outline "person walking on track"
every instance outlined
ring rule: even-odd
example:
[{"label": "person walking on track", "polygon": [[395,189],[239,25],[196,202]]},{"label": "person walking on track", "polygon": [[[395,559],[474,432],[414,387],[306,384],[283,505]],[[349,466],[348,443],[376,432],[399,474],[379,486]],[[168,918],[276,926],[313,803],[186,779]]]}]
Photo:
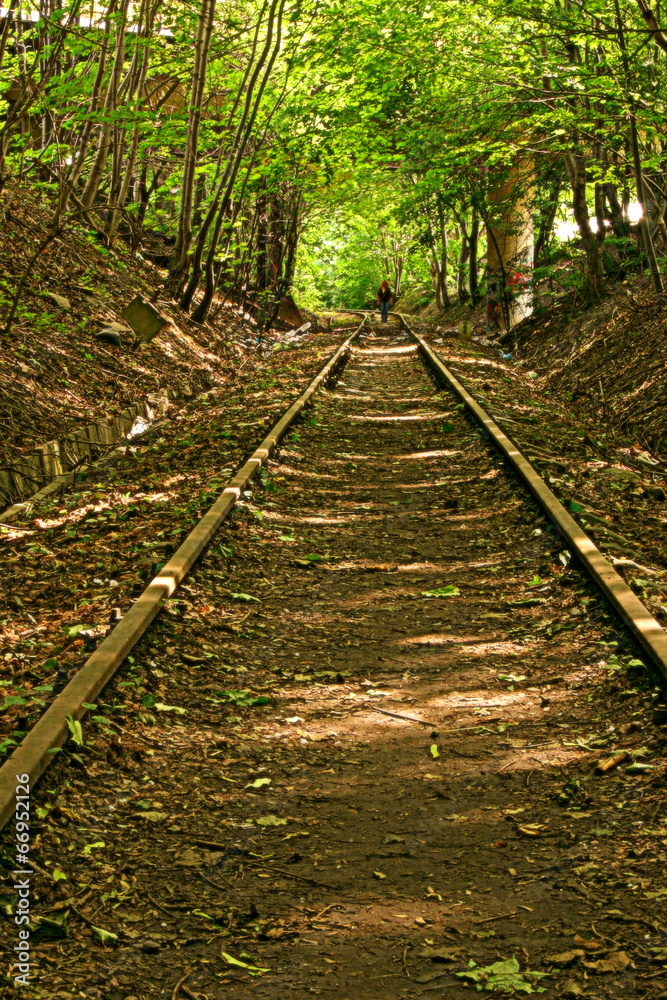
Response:
[{"label": "person walking on track", "polygon": [[393,294],[389,285],[388,281],[384,280],[381,285],[377,295],[378,304],[380,308],[382,322],[386,323],[388,319],[388,315]]}]

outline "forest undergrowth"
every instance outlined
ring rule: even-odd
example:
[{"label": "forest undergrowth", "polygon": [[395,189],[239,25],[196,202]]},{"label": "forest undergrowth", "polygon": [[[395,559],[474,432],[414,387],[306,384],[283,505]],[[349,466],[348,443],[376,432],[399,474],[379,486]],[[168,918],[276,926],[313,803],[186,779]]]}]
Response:
[{"label": "forest undergrowth", "polygon": [[[128,405],[165,392],[180,400],[248,377],[259,357],[258,348],[272,345],[277,332],[261,337],[255,320],[233,302],[218,296],[207,323],[195,323],[162,291],[166,271],[142,255],[122,242],[107,248],[86,226],[65,232],[49,244],[32,264],[36,252],[48,232],[48,210],[37,197],[28,194],[11,207],[0,235],[0,299],[4,310],[22,274],[28,270],[28,277],[11,336],[3,336],[0,357],[0,467],[10,471],[22,455],[46,441],[60,438],[95,421],[109,421]],[[121,313],[137,295],[154,303],[168,323],[152,342],[140,345]],[[98,337],[111,333],[119,336],[119,344]],[[278,317],[277,330],[289,326]]]},{"label": "forest undergrowth", "polygon": [[631,280],[609,286],[605,297],[593,307],[573,310],[570,303],[564,302],[547,312],[525,321],[505,339],[506,349],[515,353],[517,359],[536,372],[538,385],[548,394],[557,393],[600,425],[600,432],[613,439],[619,436],[635,438],[637,444],[661,454],[664,449],[667,432],[665,369],[667,365],[667,347],[664,336],[667,308],[665,296],[654,293],[647,276],[637,276]]}]

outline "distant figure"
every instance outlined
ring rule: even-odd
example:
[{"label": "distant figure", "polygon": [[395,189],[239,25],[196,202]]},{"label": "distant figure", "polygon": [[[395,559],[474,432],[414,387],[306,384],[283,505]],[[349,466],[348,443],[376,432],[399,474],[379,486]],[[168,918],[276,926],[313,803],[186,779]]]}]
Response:
[{"label": "distant figure", "polygon": [[388,319],[388,315],[393,294],[388,283],[385,279],[381,285],[377,295],[378,304],[380,309],[382,322],[386,323]]}]

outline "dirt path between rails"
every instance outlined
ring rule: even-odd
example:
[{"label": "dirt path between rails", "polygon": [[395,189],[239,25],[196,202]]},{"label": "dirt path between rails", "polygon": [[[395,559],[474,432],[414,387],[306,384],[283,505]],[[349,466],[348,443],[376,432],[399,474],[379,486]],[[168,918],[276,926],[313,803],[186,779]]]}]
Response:
[{"label": "dirt path between rails", "polygon": [[[666,995],[667,957],[663,929],[666,842],[665,739],[649,724],[652,685],[628,637],[586,577],[561,563],[562,547],[534,506],[447,394],[435,388],[409,342],[397,335],[364,341],[334,388],[321,394],[181,592],[105,700],[132,703],[132,685],[150,688],[124,731],[89,738],[85,774],[63,758],[34,796],[44,822],[42,867],[68,876],[58,884],[36,879],[42,927],[36,927],[34,996],[139,1000],[177,996],[223,998],[336,996],[342,1000],[469,996],[480,970],[501,962],[489,984],[547,996],[653,998]],[[621,749],[629,756],[604,777],[593,774],[597,761]],[[12,924],[3,928],[3,946],[11,946]]]}]

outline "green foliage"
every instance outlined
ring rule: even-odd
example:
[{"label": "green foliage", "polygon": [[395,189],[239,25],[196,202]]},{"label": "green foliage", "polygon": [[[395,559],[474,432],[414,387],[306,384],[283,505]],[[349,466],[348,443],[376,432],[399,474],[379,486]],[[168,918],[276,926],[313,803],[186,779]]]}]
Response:
[{"label": "green foliage", "polygon": [[[191,221],[195,239],[209,208],[216,209],[216,187],[238,151],[239,167],[211,254],[223,285],[267,314],[292,281],[298,299],[310,308],[371,305],[381,279],[428,302],[436,275],[442,272],[444,293],[469,295],[473,279],[466,256],[472,227],[480,227],[478,255],[483,270],[485,227],[503,208],[489,193],[513,163],[534,162],[532,209],[541,252],[537,276],[567,290],[584,285],[586,260],[559,225],[569,221],[570,192],[563,158],[575,153],[586,158],[589,206],[593,211],[593,184],[633,188],[627,121],[636,115],[640,158],[655,201],[663,190],[667,74],[635,1],[587,0],[585,4],[531,3],[526,0],[461,1],[286,0],[281,47],[265,84],[250,94],[247,75],[268,35],[267,5],[233,0],[215,9],[194,172],[195,206]],[[109,148],[96,194],[96,220],[106,226],[106,200],[115,197],[126,171],[131,177],[121,208],[125,236],[145,226],[168,238],[177,232],[186,172],[185,149],[193,130],[192,82],[200,5],[162,2],[154,24],[136,31],[139,5],[120,4],[98,9],[94,24],[68,22],[80,10],[73,0],[52,11],[47,25],[35,0],[22,6],[38,19],[22,29],[21,46],[7,45],[0,68],[0,114],[3,118],[4,177],[28,178],[47,202],[80,197],[107,135]],[[618,227],[606,243],[605,265],[610,272],[640,263],[635,243]],[[244,97],[257,101],[257,115],[244,132]],[[54,317],[19,313],[22,324],[50,325]],[[145,59],[146,83],[136,83],[133,72]],[[10,281],[0,302],[6,312],[15,284]],[[74,212],[71,225],[87,225],[90,219]],[[23,52],[39,53],[26,70]],[[109,50],[100,44],[107,23]],[[115,80],[122,100],[112,101]],[[15,104],[17,81],[25,88]]]}]

